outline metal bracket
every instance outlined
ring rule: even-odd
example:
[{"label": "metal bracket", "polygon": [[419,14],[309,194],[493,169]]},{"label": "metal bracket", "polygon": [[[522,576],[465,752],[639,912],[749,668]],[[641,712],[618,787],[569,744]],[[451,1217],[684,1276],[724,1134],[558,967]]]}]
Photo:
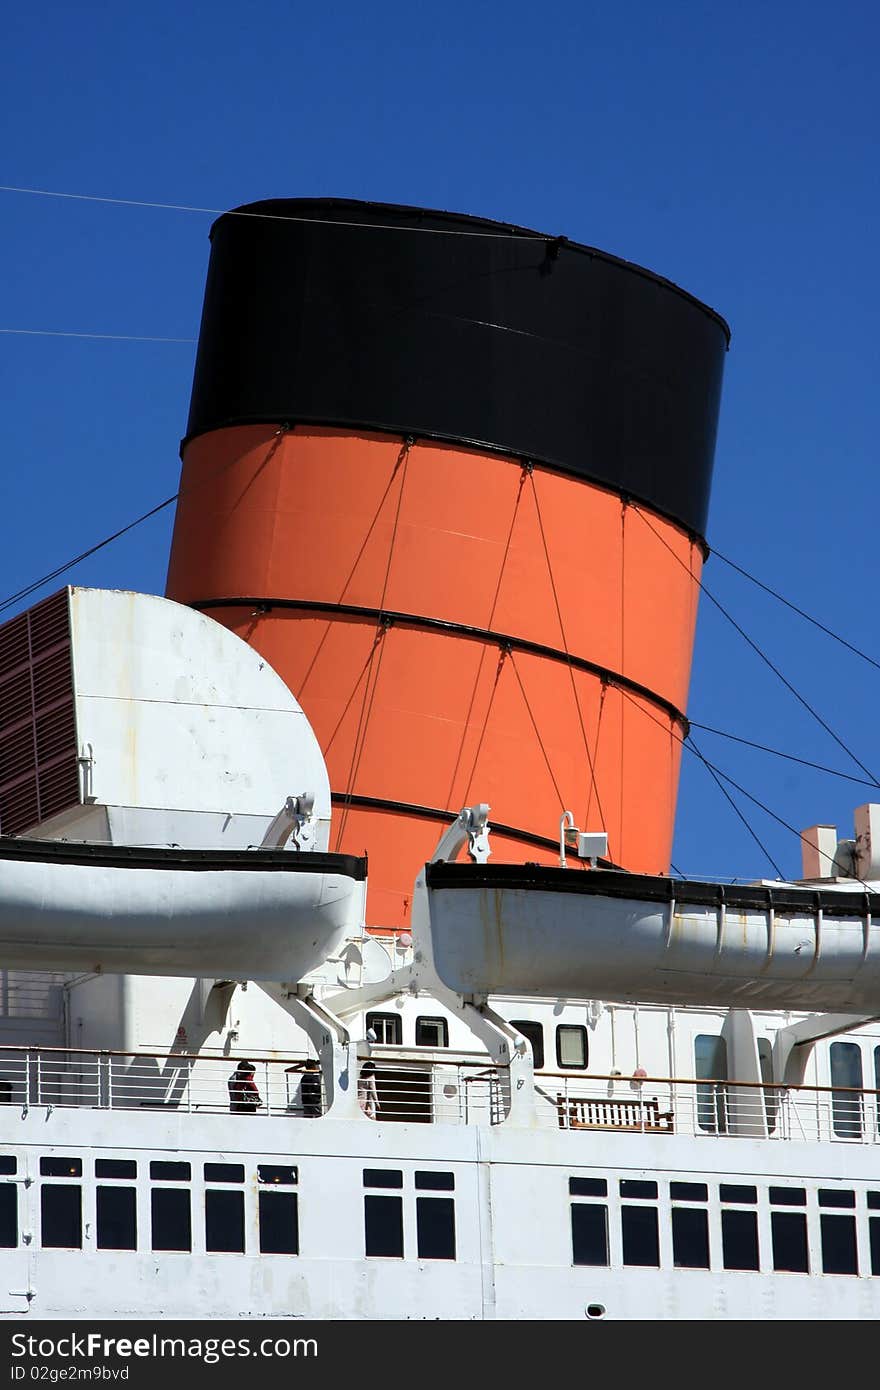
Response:
[{"label": "metal bracket", "polygon": [[488,815],[490,808],[487,803],[480,803],[473,806],[463,808],[454,822],[447,829],[441,837],[431,857],[431,862],[453,861],[461,848],[467,843],[467,852],[474,863],[485,863],[490,855]]},{"label": "metal bracket", "polygon": [[288,796],[283,806],[270,823],[262,839],[260,849],[282,849],[290,838],[297,851],[309,851],[314,849],[317,824],[314,814],[314,795],[310,793],[303,793],[297,796]]}]

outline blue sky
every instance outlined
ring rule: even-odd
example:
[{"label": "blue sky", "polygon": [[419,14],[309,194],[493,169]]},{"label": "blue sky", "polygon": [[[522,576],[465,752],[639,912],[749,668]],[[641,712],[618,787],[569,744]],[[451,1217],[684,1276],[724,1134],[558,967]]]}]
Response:
[{"label": "blue sky", "polygon": [[[732,325],[708,541],[880,660],[877,617],[879,224],[877,60],[880,13],[871,3],[740,5],[617,3],[402,5],[196,4],[72,5],[37,2],[7,15],[0,74],[3,127],[0,184],[221,209],[261,197],[329,194],[434,206],[508,220],[599,246],[669,277],[719,310]],[[0,514],[0,599],[175,492],[191,382],[193,345],[0,335],[2,482]],[[211,216],[0,192],[1,328],[194,339],[198,330]],[[714,559],[704,581],[879,780],[879,673],[789,614]],[[804,710],[707,602],[702,603],[689,711],[694,719],[862,777],[860,770]],[[828,821],[850,834],[851,812],[872,791],[698,733],[702,751],[793,827]],[[674,861],[687,873],[774,877],[774,871],[698,763],[685,756]],[[170,509],[70,574],[75,582],[162,592],[170,530]],[[797,838],[743,800],[741,806],[786,876],[800,872]]]}]

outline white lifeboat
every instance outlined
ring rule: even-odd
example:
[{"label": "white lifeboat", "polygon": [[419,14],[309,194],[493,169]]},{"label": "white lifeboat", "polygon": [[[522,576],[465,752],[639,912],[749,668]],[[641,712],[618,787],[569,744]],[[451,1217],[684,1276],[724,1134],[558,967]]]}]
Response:
[{"label": "white lifeboat", "polygon": [[5,968],[283,981],[298,981],[337,951],[347,931],[356,926],[363,907],[366,861],[347,855],[269,850],[180,850],[0,838],[0,957]]},{"label": "white lifeboat", "polygon": [[873,887],[811,888],[782,884],[746,886],[698,883],[604,870],[582,871],[535,865],[497,865],[436,862],[425,867],[433,961],[442,983],[462,994],[518,994],[761,1009],[880,1014],[880,892]]}]

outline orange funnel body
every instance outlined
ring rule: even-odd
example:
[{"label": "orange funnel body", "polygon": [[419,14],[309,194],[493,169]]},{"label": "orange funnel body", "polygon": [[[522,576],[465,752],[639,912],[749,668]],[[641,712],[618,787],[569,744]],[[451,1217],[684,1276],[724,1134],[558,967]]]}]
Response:
[{"label": "orange funnel body", "polygon": [[[330,376],[337,336],[314,347],[326,370],[304,367],[303,328],[316,296],[314,247],[333,237],[322,286],[338,282],[338,259],[353,256],[349,227],[241,219],[212,269],[168,577],[168,596],[205,609],[265,655],[299,699],[325,752],[334,796],[333,850],[369,855],[369,921],[376,927],[409,926],[413,881],[444,829],[466,803],[489,802],[493,854],[498,860],[554,862],[562,813],[570,809],[580,829],[607,831],[609,859],[633,871],[668,872],[703,545],[700,538],[700,460],[665,487],[661,468],[633,435],[641,408],[618,412],[645,482],[636,493],[609,449],[601,468],[577,442],[585,418],[581,389],[546,450],[510,448],[501,406],[523,383],[495,385],[489,406],[477,392],[458,417],[448,402],[468,390],[480,362],[467,363],[467,345],[443,368],[450,346],[439,329],[432,281],[473,271],[455,237],[404,229],[408,210],[395,210],[402,230],[369,232],[391,239],[376,270],[376,244],[366,243],[369,288],[392,296],[391,322],[374,324],[366,342],[345,338],[338,386]],[[311,277],[299,308],[270,305],[267,323],[255,323],[252,259],[245,292],[230,295],[228,265],[241,263],[241,239],[264,273],[267,258],[303,259],[302,237],[309,238]],[[637,272],[660,307],[710,333],[715,360],[726,343],[717,318],[680,291]],[[512,296],[539,296],[534,312],[549,332],[544,241],[522,234],[523,283]],[[288,385],[278,371],[278,347],[267,349],[268,396],[247,342],[281,333],[295,311],[300,328]],[[419,308],[403,338],[404,365],[376,363],[392,331],[401,336],[400,299]],[[532,445],[544,411],[516,400],[512,429]],[[630,363],[617,380],[603,368],[599,415],[633,377]],[[670,449],[676,393],[655,412]],[[703,364],[703,395],[716,398],[720,372]],[[372,371],[377,400],[352,402]],[[607,419],[590,433],[594,451],[615,425]],[[490,254],[510,258],[510,247],[486,234]],[[411,368],[413,354],[432,383],[432,397]],[[237,361],[230,369],[230,323],[237,326]],[[230,400],[229,371],[248,380]],[[608,268],[634,281],[636,272],[608,258]],[[346,205],[309,203],[339,218]],[[205,347],[206,335],[223,338],[223,351]],[[600,343],[590,343],[590,362],[601,360]],[[517,355],[512,375],[529,370]],[[643,371],[646,344],[636,341]]]}]

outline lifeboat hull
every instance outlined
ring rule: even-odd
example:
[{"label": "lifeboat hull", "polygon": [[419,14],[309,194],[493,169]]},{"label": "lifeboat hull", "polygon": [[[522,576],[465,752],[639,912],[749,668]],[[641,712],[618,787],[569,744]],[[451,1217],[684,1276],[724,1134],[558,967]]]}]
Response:
[{"label": "lifeboat hull", "polygon": [[283,981],[298,981],[336,951],[346,933],[362,919],[366,861],[352,856],[288,851],[236,851],[157,849],[13,839],[0,839],[0,956],[6,968]]},{"label": "lifeboat hull", "polygon": [[880,896],[874,892],[777,885],[729,886],[599,870],[433,863],[426,870],[432,953],[442,983],[462,994],[517,994],[760,1009],[880,1014]]}]

